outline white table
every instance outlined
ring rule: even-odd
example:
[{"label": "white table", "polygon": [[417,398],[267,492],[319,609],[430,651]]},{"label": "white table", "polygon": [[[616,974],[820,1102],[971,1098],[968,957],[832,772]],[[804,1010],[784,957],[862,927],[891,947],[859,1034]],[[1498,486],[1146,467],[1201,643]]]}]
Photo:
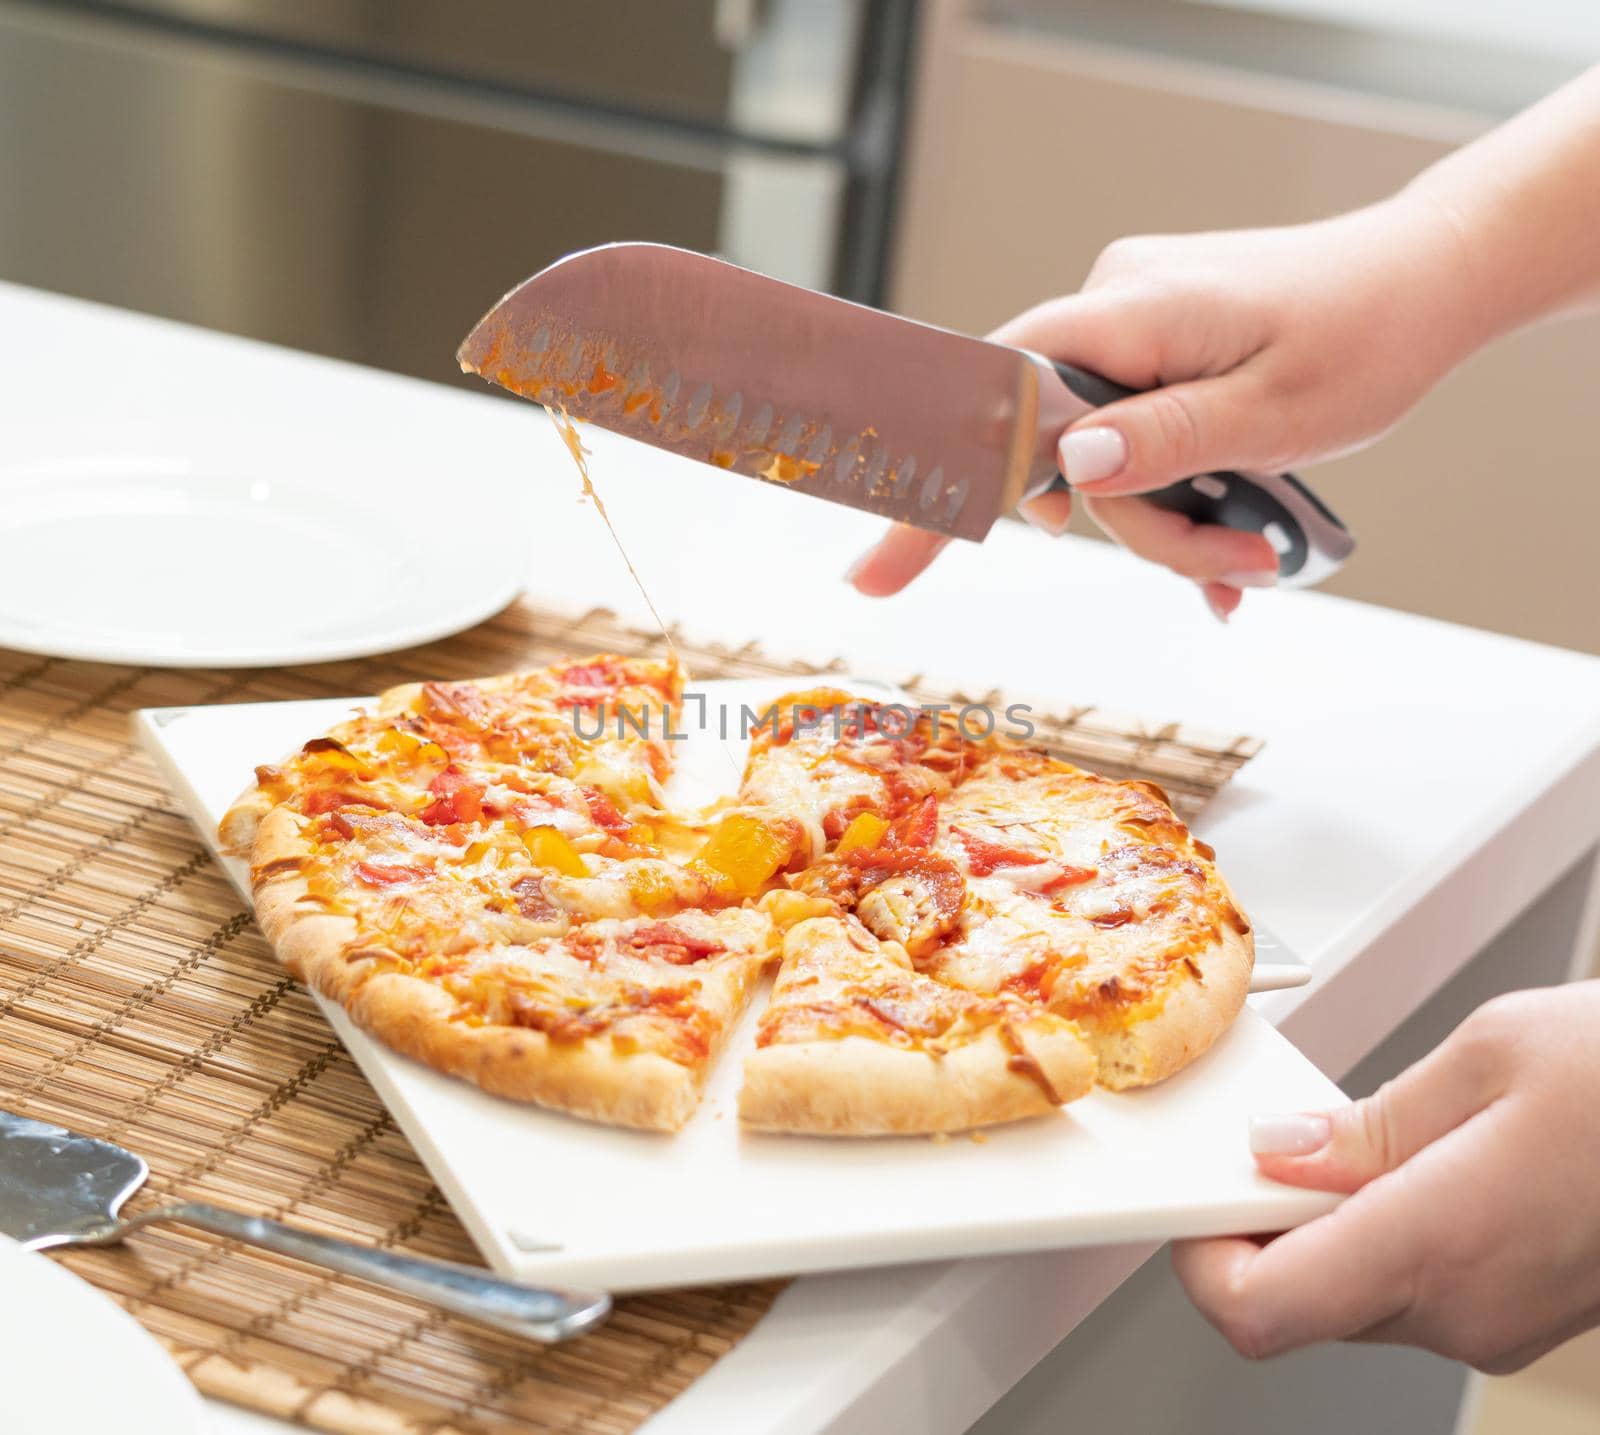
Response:
[{"label": "white table", "polygon": [[[1268,743],[1200,823],[1246,906],[1315,966],[1312,986],[1252,999],[1331,1075],[1345,1074],[1519,917],[1549,971],[1592,946],[1597,921],[1592,854],[1600,837],[1600,660],[1311,594],[1252,593],[1230,626],[1216,624],[1191,586],[1104,546],[1003,525],[982,548],[958,545],[906,594],[885,602],[858,598],[839,577],[878,524],[862,515],[704,469],[590,431],[596,481],[661,611],[697,637],[762,641],[771,653],[847,660],[858,673],[894,679],[917,673],[980,690],[993,684],[1025,699],[1081,702],[1265,737]],[[1149,1252],[1114,1248],[801,1279],[737,1348],[646,1427],[651,1435],[964,1430],[1115,1291]],[[181,449],[186,415],[198,405],[227,406],[246,444],[253,425],[303,422],[308,465],[340,410],[330,391],[386,415],[370,436],[374,473],[389,447],[447,433],[467,465],[495,464],[545,492],[537,534],[502,534],[483,524],[483,541],[528,543],[530,597],[546,605],[602,604],[648,621],[597,518],[577,501],[572,467],[540,411],[0,285],[0,335],[27,350],[34,335],[67,326],[114,384],[92,393],[40,372],[36,392],[5,395],[6,424],[62,423],[61,448],[104,449],[130,411]],[[283,1424],[215,1406],[218,1432],[285,1431]],[[1556,878],[1583,862],[1559,906],[1539,902]]]}]

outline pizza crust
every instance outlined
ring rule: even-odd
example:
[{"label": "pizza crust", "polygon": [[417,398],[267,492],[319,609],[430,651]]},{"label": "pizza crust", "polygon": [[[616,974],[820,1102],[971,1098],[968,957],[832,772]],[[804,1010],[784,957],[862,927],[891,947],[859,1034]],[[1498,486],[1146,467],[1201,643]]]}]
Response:
[{"label": "pizza crust", "polygon": [[1036,1077],[1013,1068],[1013,1055],[998,1030],[992,1029],[941,1057],[857,1035],[760,1047],[746,1059],[738,1113],[744,1125],[758,1131],[859,1136],[953,1132],[1041,1115],[1088,1092],[1093,1083],[1094,1059],[1087,1046],[1067,1031],[1054,1035],[1030,1032],[1026,1050],[1048,1074],[1050,1091]]},{"label": "pizza crust", "polygon": [[[1097,1060],[1076,1024],[1006,998],[988,998],[942,989],[930,978],[918,976],[900,944],[880,941],[852,918],[817,916],[799,919],[784,935],[784,959],[764,1023],[777,1018],[780,1027],[745,1060],[740,1119],[753,1129],[831,1135],[911,1134],[957,1131],[1039,1115],[1090,1091]],[[870,1008],[876,999],[901,1009],[913,1027],[922,1016],[949,1021],[932,1044],[913,1043],[903,1030],[892,1037],[829,1031],[830,1017],[812,1015],[839,1003],[844,1021],[856,1001]],[[799,1014],[806,1025],[789,1038],[781,1026],[786,1012]]]},{"label": "pizza crust", "polygon": [[400,973],[377,973],[364,982],[345,1008],[358,1025],[392,1048],[449,1075],[468,1080],[493,1095],[538,1104],[592,1120],[649,1130],[680,1130],[699,1102],[702,1082],[696,1072],[654,1052],[619,1052],[608,1033],[556,1043],[543,1032],[518,1027],[468,1024],[453,1018],[455,1003],[449,995],[428,981]]},{"label": "pizza crust", "polygon": [[1190,959],[1199,973],[1198,978],[1182,968],[1166,989],[1131,1012],[1114,1010],[1101,1021],[1075,1017],[1095,1049],[1099,1062],[1098,1083],[1108,1089],[1123,1090],[1155,1084],[1178,1072],[1203,1054],[1234,1021],[1249,991],[1254,958],[1253,935],[1225,926],[1217,943]]},{"label": "pizza crust", "polygon": [[274,800],[258,787],[253,787],[238,798],[223,816],[218,827],[219,844],[224,853],[234,856],[250,856],[261,825],[275,805]]},{"label": "pizza crust", "polygon": [[344,949],[359,936],[355,919],[331,913],[310,897],[303,871],[313,855],[301,832],[302,818],[285,805],[271,809],[259,823],[251,851],[251,874],[258,923],[292,977],[341,1002],[354,987],[356,965],[345,958]]}]

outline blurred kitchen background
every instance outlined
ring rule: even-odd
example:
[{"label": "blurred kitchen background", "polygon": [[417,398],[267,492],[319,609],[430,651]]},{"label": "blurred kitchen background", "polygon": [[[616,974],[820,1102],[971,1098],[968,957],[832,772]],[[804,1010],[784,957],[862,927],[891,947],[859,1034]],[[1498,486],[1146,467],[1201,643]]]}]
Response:
[{"label": "blurred kitchen background", "polygon": [[[510,285],[567,250],[615,238],[649,238],[718,252],[760,270],[975,332],[1039,298],[1076,287],[1100,247],[1123,233],[1279,223],[1311,218],[1383,195],[1436,157],[1600,58],[1600,5],[1582,0],[892,0],[449,0],[0,0],[0,277],[453,383],[455,345],[473,318]],[[1503,342],[1456,374],[1383,446],[1319,469],[1316,482],[1366,542],[1335,592],[1600,653],[1593,535],[1600,530],[1599,434],[1594,419],[1600,317],[1555,322]]]}]

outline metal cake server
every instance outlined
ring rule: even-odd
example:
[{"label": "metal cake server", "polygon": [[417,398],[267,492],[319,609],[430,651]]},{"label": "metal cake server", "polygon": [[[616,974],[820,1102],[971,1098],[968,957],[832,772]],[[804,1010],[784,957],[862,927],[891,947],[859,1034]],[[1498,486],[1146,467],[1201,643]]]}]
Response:
[{"label": "metal cake server", "polygon": [[[468,335],[457,354],[462,368],[521,395],[614,431],[723,468],[954,537],[981,541],[998,517],[1060,480],[1055,445],[1064,428],[1090,410],[1133,392],[1089,372],[794,286],[691,251],[653,244],[623,242],[574,253],[535,275],[501,299]],[[1144,497],[1200,521],[1263,533],[1278,553],[1281,582],[1307,586],[1333,573],[1355,547],[1350,533],[1307,487],[1291,474],[1225,472],[1198,476]]]},{"label": "metal cake server", "polygon": [[534,1288],[499,1280],[481,1269],[363,1246],[304,1231],[274,1221],[200,1203],[182,1202],[120,1218],[122,1204],[147,1180],[148,1166],[142,1158],[114,1144],[78,1135],[60,1127],[0,1111],[0,1231],[33,1251],[63,1246],[114,1244],[141,1227],[156,1222],[180,1222],[292,1257],[424,1301],[519,1336],[546,1343],[560,1342],[592,1329],[608,1315],[612,1302],[607,1294]]}]

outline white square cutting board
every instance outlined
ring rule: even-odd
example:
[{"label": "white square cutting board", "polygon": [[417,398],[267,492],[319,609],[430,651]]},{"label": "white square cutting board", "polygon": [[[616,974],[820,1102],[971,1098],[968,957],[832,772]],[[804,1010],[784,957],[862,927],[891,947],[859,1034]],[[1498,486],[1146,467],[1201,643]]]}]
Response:
[{"label": "white square cutting board", "polygon": [[[1257,1013],[1247,1008],[1214,1048],[1179,1076],[1146,1091],[1095,1093],[1052,1115],[974,1135],[937,1138],[789,1138],[741,1132],[735,1111],[742,1055],[751,1048],[759,997],[712,1075],[704,1103],[683,1132],[670,1136],[609,1128],[488,1096],[388,1050],[354,1027],[339,1007],[317,998],[328,1020],[393,1114],[491,1266],[508,1278],[629,1290],[1044,1248],[1288,1228],[1331,1209],[1338,1198],[1274,1184],[1257,1175],[1245,1145],[1246,1119],[1252,1112],[1328,1108],[1347,1098]],[[137,731],[214,853],[217,821],[260,763],[278,759],[349,714],[358,698],[149,710],[136,714]],[[680,745],[673,795],[692,802],[737,783],[747,744],[718,737],[714,715]],[[737,733],[740,703],[758,709],[795,684],[790,680],[704,683],[706,713],[730,712],[729,730]],[[241,892],[249,892],[244,862],[220,858]],[[841,686],[886,693],[879,685],[849,681]]]}]

